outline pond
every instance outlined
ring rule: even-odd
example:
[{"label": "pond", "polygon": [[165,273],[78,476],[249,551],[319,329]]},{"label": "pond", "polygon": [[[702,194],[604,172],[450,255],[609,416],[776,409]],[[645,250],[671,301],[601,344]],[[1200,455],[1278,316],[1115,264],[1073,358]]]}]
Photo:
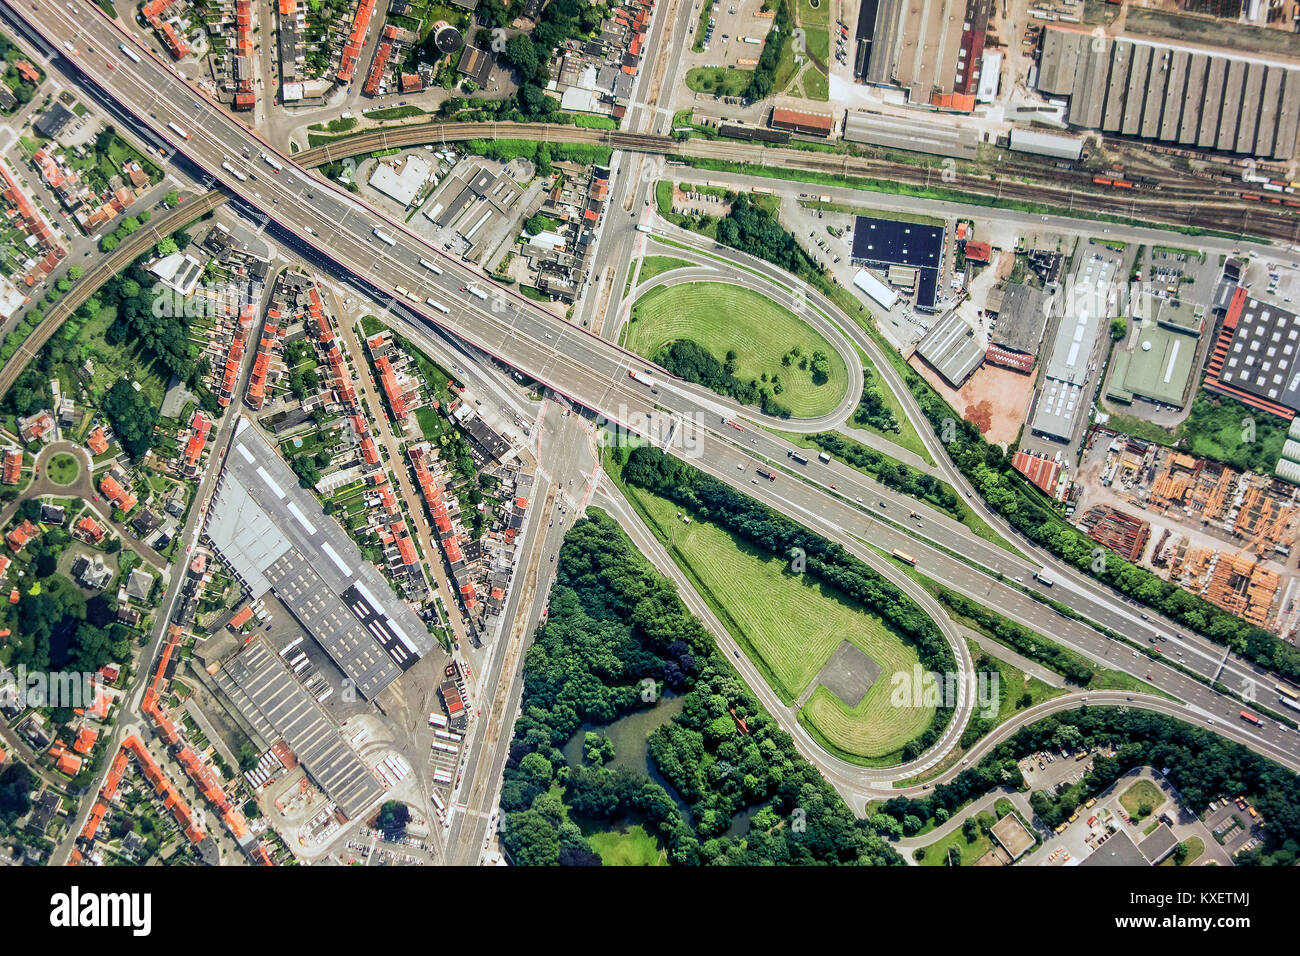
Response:
[{"label": "pond", "polygon": [[645,774],[665,788],[686,818],[690,819],[689,809],[666,779],[659,774],[648,754],[648,737],[658,727],[665,724],[681,711],[685,700],[685,696],[663,696],[653,707],[630,713],[607,725],[584,724],[564,746],[563,752],[570,765],[578,766],[583,763],[582,745],[586,731],[595,731],[609,738],[614,745],[615,755],[608,765],[624,767]]}]

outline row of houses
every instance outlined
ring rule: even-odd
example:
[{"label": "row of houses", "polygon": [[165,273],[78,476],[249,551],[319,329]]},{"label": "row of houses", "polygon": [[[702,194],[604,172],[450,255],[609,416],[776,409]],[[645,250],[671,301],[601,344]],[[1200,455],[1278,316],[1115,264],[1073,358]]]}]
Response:
[{"label": "row of houses", "polygon": [[615,7],[602,23],[599,32],[590,39],[569,39],[558,49],[551,65],[551,75],[555,77],[547,89],[560,94],[562,110],[602,114],[621,120],[630,104],[633,84],[641,63],[652,6],[651,0],[632,0]]},{"label": "row of houses", "polygon": [[70,216],[85,234],[90,235],[124,213],[137,197],[151,186],[149,177],[135,161],[124,162],[121,171],[124,179],[130,181],[131,185],[122,184],[114,190],[98,193],[82,180],[81,176],[69,166],[63,154],[51,147],[37,150],[32,157],[32,162],[44,182],[57,197]]},{"label": "row of houses", "polygon": [[521,255],[526,258],[536,287],[557,301],[572,304],[581,290],[592,265],[591,255],[595,245],[596,230],[608,199],[610,171],[602,166],[583,167],[570,164],[556,164],[560,174],[539,212],[560,225],[554,229],[524,237]]}]

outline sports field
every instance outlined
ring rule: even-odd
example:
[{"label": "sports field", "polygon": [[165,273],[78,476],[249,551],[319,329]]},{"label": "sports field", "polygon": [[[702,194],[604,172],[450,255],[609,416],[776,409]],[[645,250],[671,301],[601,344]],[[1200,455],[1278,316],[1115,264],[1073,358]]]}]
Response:
[{"label": "sports field", "polygon": [[[735,376],[742,381],[778,376],[784,388],[775,398],[796,417],[817,417],[834,411],[848,388],[845,362],[822,336],[781,306],[756,291],[716,282],[694,282],[654,288],[636,301],[626,335],[626,347],[649,358],[662,346],[677,340],[692,340],[723,362],[730,349],[738,355]],[[821,385],[814,384],[810,372],[798,367],[798,362],[782,366],[782,357],[797,345],[803,358],[810,359],[817,350],[828,356],[829,378]]]},{"label": "sports field", "polygon": [[675,504],[638,488],[628,489],[661,532],[698,589],[764,675],[782,701],[792,705],[806,691],[843,640],[850,641],[881,668],[881,674],[855,709],[848,707],[823,686],[814,690],[800,717],[824,740],[846,756],[870,759],[893,754],[927,728],[934,716],[933,707],[899,708],[891,705],[891,676],[900,670],[909,672],[919,657],[875,615],[807,575],[792,574],[786,562],[746,545],[712,523],[694,520],[688,525],[678,518]]}]

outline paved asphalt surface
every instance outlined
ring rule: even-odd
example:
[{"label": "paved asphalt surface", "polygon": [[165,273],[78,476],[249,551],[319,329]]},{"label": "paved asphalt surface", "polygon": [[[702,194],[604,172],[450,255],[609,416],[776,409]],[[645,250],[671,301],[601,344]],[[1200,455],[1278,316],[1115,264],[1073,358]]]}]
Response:
[{"label": "paved asphalt surface", "polygon": [[[688,455],[692,463],[824,533],[860,537],[854,551],[901,586],[911,580],[860,542],[909,551],[928,575],[1106,663],[1142,676],[1188,704],[1178,714],[1234,719],[1238,705],[1170,667],[1129,656],[1133,653],[1082,624],[1062,618],[990,572],[1022,579],[1023,587],[1067,602],[1086,617],[1143,643],[1158,634],[1176,638],[1160,649],[1183,648],[1187,665],[1207,675],[1218,673],[1224,650],[1198,638],[1177,639],[1173,624],[1146,620],[1120,597],[1081,576],[1052,565],[1057,584],[1051,591],[1034,583],[1030,575],[1043,562],[1021,558],[972,535],[966,528],[908,498],[891,493],[840,463],[792,465],[783,440],[751,426],[741,433],[721,423],[739,416],[731,402],[659,376],[654,389],[631,379],[629,373],[647,368],[643,360],[534,308],[532,304],[489,282],[356,198],[292,166],[290,157],[280,156],[284,171],[277,174],[261,158],[271,148],[188,87],[165,64],[140,48],[141,64],[132,63],[116,51],[124,36],[90,3],[44,4],[37,26],[49,44],[136,117],[147,137],[174,147],[257,210],[375,291],[400,303],[415,328],[435,323],[610,419],[653,433],[652,421],[668,422],[657,433],[680,438],[692,421],[700,430]],[[658,175],[616,178],[603,254],[622,262],[651,239],[634,225],[653,216],[645,202]],[[1263,729],[1232,728],[1255,749],[1295,766],[1300,736],[1267,720]],[[851,327],[843,331],[863,346],[915,419],[916,410],[898,376],[869,338]],[[1234,688],[1249,680],[1266,689],[1273,685],[1266,673],[1233,657],[1219,678]],[[969,490],[939,449],[936,458],[959,490]],[[774,483],[754,477],[756,467],[787,468]],[[1005,526],[975,498],[969,503],[999,529]],[[833,316],[833,307],[808,293],[811,306]],[[24,19],[34,17],[26,6],[5,0]],[[436,264],[440,275],[420,264],[421,258]]]}]

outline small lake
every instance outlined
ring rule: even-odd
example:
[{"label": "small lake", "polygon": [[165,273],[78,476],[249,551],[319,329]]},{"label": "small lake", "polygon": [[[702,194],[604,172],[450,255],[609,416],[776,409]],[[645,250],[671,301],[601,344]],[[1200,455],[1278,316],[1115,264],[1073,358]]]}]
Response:
[{"label": "small lake", "polygon": [[673,799],[686,818],[690,819],[689,809],[668,781],[660,775],[648,754],[648,737],[655,729],[669,721],[681,711],[685,700],[685,696],[664,696],[653,707],[630,713],[607,725],[583,724],[562,749],[567,761],[576,767],[583,764],[583,739],[588,731],[598,732],[612,740],[616,754],[607,766],[620,766],[648,776],[663,787]]}]

